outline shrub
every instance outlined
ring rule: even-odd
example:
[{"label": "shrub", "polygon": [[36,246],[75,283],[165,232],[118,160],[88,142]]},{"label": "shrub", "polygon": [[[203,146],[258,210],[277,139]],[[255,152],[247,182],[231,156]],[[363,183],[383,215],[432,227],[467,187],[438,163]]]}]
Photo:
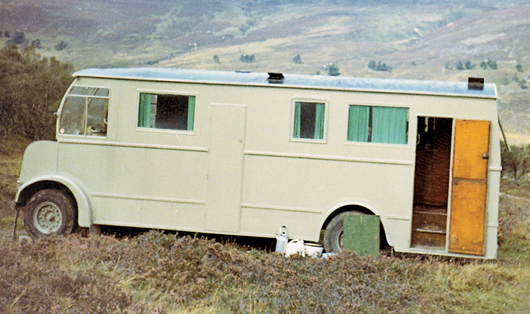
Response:
[{"label": "shrub", "polygon": [[502,170],[501,174],[503,178],[509,176],[515,180],[519,180],[527,175],[530,171],[530,145],[526,146],[511,146],[511,150],[503,149],[501,153]]},{"label": "shrub", "polygon": [[302,60],[301,56],[298,54],[293,58],[293,62],[296,64],[301,64],[303,63]]},{"label": "shrub", "polygon": [[240,61],[244,63],[251,63],[255,62],[255,56],[253,55],[241,54],[240,57]]},{"label": "shrub", "polygon": [[0,100],[0,132],[4,133],[4,137],[10,135],[22,135],[35,140],[50,138],[54,136],[55,117],[53,113],[57,110],[59,103],[72,80],[71,73],[72,67],[53,58],[44,58],[35,52],[35,48],[29,46],[19,50],[15,45],[0,50]]},{"label": "shrub", "polygon": [[[368,64],[368,68],[369,68],[375,71],[382,71],[391,72],[392,68],[384,63],[383,63],[380,61],[377,62],[373,60],[371,60]],[[415,66],[415,63],[414,64]]]},{"label": "shrub", "polygon": [[66,42],[62,41],[60,42],[59,43],[55,45],[54,49],[58,51],[63,51],[61,50],[67,49],[65,48],[69,45]]},{"label": "shrub", "polygon": [[15,44],[20,45],[26,44],[28,41],[25,36],[25,33],[23,32],[14,32],[12,40]]},{"label": "shrub", "polygon": [[339,68],[335,65],[332,63],[329,64],[324,67],[324,68],[326,72],[329,76],[339,76],[340,74]]},{"label": "shrub", "polygon": [[491,69],[496,70],[498,67],[496,61],[489,59],[488,58],[487,64]]},{"label": "shrub", "polygon": [[36,39],[32,41],[31,42],[31,46],[38,49],[38,48],[42,48],[41,42],[40,39]]}]

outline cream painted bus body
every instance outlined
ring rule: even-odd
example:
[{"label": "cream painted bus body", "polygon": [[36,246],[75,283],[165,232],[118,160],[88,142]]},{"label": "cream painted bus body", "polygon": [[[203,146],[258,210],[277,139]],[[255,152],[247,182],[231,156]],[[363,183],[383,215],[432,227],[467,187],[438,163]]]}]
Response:
[{"label": "cream painted bus body", "polygon": [[[318,241],[322,230],[336,214],[351,209],[379,216],[388,243],[398,252],[495,258],[497,250],[498,200],[500,169],[500,154],[495,86],[487,83],[482,90],[469,90],[467,83],[337,78],[288,75],[278,81],[268,80],[267,73],[241,73],[167,69],[111,69],[79,71],[61,106],[57,127],[57,142],[34,142],[25,153],[16,203],[23,205],[38,188],[59,185],[69,190],[77,202],[78,226],[105,225],[126,226],[260,237],[274,237],[280,226],[287,226],[290,238]],[[485,181],[484,212],[478,218],[464,217],[465,224],[478,224],[482,238],[481,249],[469,251],[452,248],[454,237],[461,237],[451,216],[457,179],[453,167],[456,155],[454,146],[458,121],[486,121],[488,126],[485,178],[464,180],[471,183]],[[350,106],[393,108],[405,108],[407,122],[405,143],[379,143],[348,140]],[[426,129],[435,128],[429,122],[445,123],[449,137],[446,141],[447,163],[445,190],[441,203],[420,200],[426,192],[424,186],[439,179],[428,174],[418,178],[419,143]],[[76,87],[108,90],[101,98],[109,104],[104,117],[105,131],[101,133],[85,121],[82,132],[64,129],[65,101]],[[193,115],[188,114],[188,129],[165,129],[140,126],[142,94],[160,100],[166,95],[193,99]],[[317,139],[296,136],[297,104],[324,104],[322,134]],[[420,214],[416,203],[427,203],[446,211]],[[439,229],[429,231],[430,214]],[[421,148],[423,156],[431,153],[428,144]]]}]

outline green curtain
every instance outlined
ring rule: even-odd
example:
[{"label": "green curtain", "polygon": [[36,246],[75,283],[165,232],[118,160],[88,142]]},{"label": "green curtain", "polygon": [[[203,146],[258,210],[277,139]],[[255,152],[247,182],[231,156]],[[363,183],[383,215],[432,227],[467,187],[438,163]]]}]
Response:
[{"label": "green curtain", "polygon": [[325,104],[321,103],[317,103],[316,105],[315,112],[315,122],[314,139],[323,139],[324,128],[325,116]]},{"label": "green curtain", "polygon": [[293,138],[300,138],[301,117],[301,103],[297,102],[295,104],[294,117],[293,134]]},{"label": "green curtain", "polygon": [[140,96],[139,112],[138,121],[138,127],[147,127],[147,128],[151,126],[151,94],[141,93]]},{"label": "green curtain", "polygon": [[408,108],[378,107],[373,107],[373,113],[372,142],[380,143],[401,144],[407,144],[407,124]]},{"label": "green curtain", "polygon": [[349,108],[348,128],[347,141],[368,142],[369,123],[370,113],[370,107],[368,106],[351,105]]},{"label": "green curtain", "polygon": [[195,106],[195,97],[193,96],[189,96],[188,99],[188,104],[187,123],[187,129],[188,131],[192,131],[194,130],[194,126]]}]

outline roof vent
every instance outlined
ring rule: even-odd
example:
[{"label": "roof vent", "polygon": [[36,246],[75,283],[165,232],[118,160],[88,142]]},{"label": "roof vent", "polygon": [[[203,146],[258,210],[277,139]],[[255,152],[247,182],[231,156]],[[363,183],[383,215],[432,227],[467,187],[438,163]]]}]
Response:
[{"label": "roof vent", "polygon": [[271,83],[279,84],[283,83],[284,77],[282,73],[275,73],[269,72],[268,82]]},{"label": "roof vent", "polygon": [[483,90],[484,88],[484,78],[480,78],[470,77],[468,79],[468,89],[471,90]]}]

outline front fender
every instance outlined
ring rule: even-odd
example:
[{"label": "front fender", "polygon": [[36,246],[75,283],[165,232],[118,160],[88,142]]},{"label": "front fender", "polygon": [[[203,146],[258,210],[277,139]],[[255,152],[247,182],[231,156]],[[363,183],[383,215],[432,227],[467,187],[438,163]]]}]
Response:
[{"label": "front fender", "polygon": [[61,186],[70,191],[74,197],[77,204],[78,214],[78,225],[81,227],[90,227],[92,223],[92,215],[93,203],[82,184],[72,176],[65,174],[51,173],[53,174],[42,174],[26,182],[19,187],[15,199],[15,203],[19,206],[24,205],[29,199],[35,193],[39,190],[46,188]]}]

